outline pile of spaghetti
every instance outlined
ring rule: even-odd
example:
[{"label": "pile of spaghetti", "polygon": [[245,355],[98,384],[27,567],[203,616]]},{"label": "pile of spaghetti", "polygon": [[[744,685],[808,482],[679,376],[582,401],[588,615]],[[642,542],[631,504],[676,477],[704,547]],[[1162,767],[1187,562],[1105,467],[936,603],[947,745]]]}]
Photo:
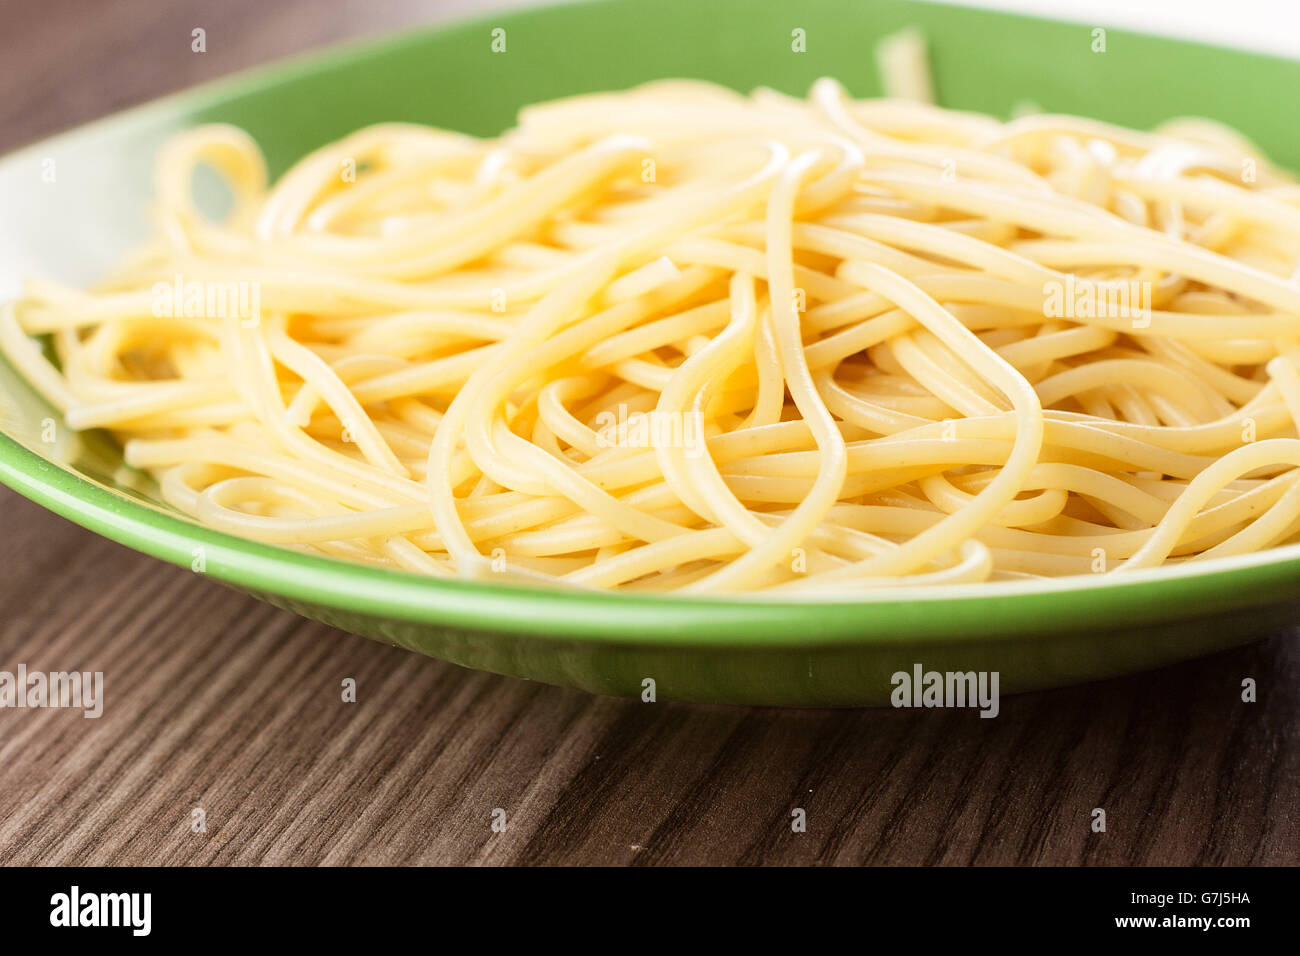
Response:
[{"label": "pile of spaghetti", "polygon": [[[431,575],[551,581],[571,586],[699,593],[754,591],[795,597],[890,587],[1110,572],[1257,551],[1300,534],[1300,188],[1233,131],[1196,119],[1142,133],[1072,116],[1028,115],[1007,122],[898,99],[852,100],[834,80],[820,80],[805,100],[761,90],[749,96],[680,80],[531,106],[501,138],[481,139],[413,125],[374,125],[314,152],[270,186],[258,146],[238,128],[205,125],[175,137],[157,164],[156,240],[91,293],[36,279],[0,316],[3,349],[76,429],[107,428],[124,444],[126,462],[155,476],[167,501],[207,525],[249,538]],[[193,200],[194,171],[204,164],[220,172],[235,200],[227,217],[209,218]],[[48,334],[53,362],[36,344]]]}]

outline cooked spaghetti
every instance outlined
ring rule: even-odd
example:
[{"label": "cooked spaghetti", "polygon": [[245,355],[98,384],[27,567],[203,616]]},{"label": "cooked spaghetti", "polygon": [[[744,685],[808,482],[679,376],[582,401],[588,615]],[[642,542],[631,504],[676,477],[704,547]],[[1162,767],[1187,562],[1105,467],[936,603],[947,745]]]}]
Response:
[{"label": "cooked spaghetti", "polygon": [[[271,187],[256,143],[232,126],[203,126],[175,137],[157,160],[156,240],[91,293],[37,280],[0,314],[0,346],[75,429],[107,428],[124,443],[126,462],[155,476],[168,503],[212,527],[262,541],[433,575],[543,580],[583,587],[704,593],[754,591],[795,597],[885,587],[1113,572],[1257,551],[1300,535],[1300,188],[1234,131],[1187,119],[1144,133],[1070,116],[1030,115],[1007,122],[898,99],[853,100],[832,80],[820,80],[805,101],[763,89],[747,97],[698,82],[675,81],[527,107],[513,130],[491,140],[398,123],[369,127],[308,155]],[[220,220],[200,211],[191,184],[201,164],[220,172],[234,199]],[[33,338],[47,335],[58,360],[48,363]]]}]

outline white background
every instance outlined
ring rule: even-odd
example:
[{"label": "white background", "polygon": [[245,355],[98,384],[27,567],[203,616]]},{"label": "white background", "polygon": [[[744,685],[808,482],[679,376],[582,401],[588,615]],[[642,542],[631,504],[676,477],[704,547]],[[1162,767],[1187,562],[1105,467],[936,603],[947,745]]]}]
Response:
[{"label": "white background", "polygon": [[[1264,52],[1300,59],[1300,0],[942,0],[949,4],[1023,13],[1040,17],[1184,38],[1217,45]],[[1288,91],[1291,97],[1300,97],[1300,90]]]}]

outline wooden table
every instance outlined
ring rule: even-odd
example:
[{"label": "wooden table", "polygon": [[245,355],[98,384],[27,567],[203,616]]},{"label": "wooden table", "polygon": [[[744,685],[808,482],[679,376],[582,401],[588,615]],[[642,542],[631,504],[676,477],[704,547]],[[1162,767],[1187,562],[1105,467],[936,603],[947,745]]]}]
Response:
[{"label": "wooden table", "polygon": [[[98,721],[67,710],[0,710],[0,864],[392,863],[1293,864],[1300,862],[1300,646],[1293,631],[1239,651],[1133,678],[1006,699],[998,720],[979,720],[973,712],[785,711],[614,700],[461,669],[311,623],[87,533],[7,491],[0,493],[0,670],[103,670],[107,705]],[[0,149],[6,149],[169,90],[322,42],[461,12],[470,4],[221,1],[179,2],[47,0],[10,9],[0,39]],[[1259,703],[1240,702],[1242,678],[1258,680]],[[208,53],[189,51],[194,26],[207,29]],[[355,678],[359,701],[342,703],[340,681]],[[1107,832],[1089,830],[1095,807],[1107,810]],[[791,832],[795,808],[806,810],[807,832]],[[506,810],[506,832],[492,831],[494,809]],[[207,832],[192,832],[192,811],[202,808]]]}]

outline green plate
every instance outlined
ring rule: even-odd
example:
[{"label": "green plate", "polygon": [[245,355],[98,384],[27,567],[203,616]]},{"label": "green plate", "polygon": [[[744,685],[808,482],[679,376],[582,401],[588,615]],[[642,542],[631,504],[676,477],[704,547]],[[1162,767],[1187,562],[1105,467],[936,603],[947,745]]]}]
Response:
[{"label": "green plate", "polygon": [[[264,146],[274,173],[310,149],[369,122],[409,119],[487,135],[505,128],[523,103],[672,76],[707,78],[744,90],[763,84],[801,95],[819,75],[835,75],[859,96],[879,93],[872,49],[879,37],[907,25],[920,26],[929,40],[938,94],[944,105],[1006,115],[1022,101],[1144,128],[1175,115],[1202,114],[1236,125],[1285,166],[1300,167],[1294,92],[1300,88],[1300,63],[1113,31],[1097,53],[1092,28],[926,4],[855,0],[789,3],[778,0],[610,0],[517,12],[351,47],[257,71],[166,99],[22,150],[0,161],[0,299],[12,296],[24,274],[88,283],[143,237],[152,156],[168,134],[197,123],[222,120],[244,126]],[[999,671],[1002,693],[1044,688],[1142,670],[1237,645],[1294,622],[1300,599],[1300,547],[1114,577],[863,593],[862,601],[789,603],[579,594],[500,585],[445,582],[317,558],[208,531],[154,503],[149,481],[123,467],[117,448],[103,433],[75,434],[6,366],[0,367],[0,481],[80,525],[169,562],[192,568],[199,553],[209,577],[328,624],[464,665],[610,694],[637,695],[651,678],[658,698],[794,705],[850,705],[886,702],[893,672],[913,669]],[[492,53],[491,30],[506,30],[506,53]],[[806,53],[791,49],[794,30],[804,30]]]}]

